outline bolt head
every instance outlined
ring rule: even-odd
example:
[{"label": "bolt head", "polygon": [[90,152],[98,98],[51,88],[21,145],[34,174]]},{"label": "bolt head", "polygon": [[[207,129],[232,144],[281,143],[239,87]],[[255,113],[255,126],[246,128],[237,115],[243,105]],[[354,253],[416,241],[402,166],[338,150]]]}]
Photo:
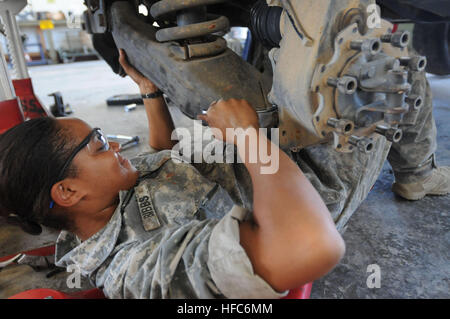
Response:
[{"label": "bolt head", "polygon": [[408,66],[414,71],[418,71],[420,72],[425,70],[427,64],[427,60],[426,57],[422,56],[415,56],[411,58],[411,59]]},{"label": "bolt head", "polygon": [[367,39],[363,40],[361,50],[364,53],[371,54],[369,55],[374,55],[378,54],[381,50],[382,48],[382,44],[380,39],[376,38],[371,38],[373,39]]},{"label": "bolt head", "polygon": [[355,93],[358,85],[357,82],[356,78],[348,76],[344,76],[338,80],[337,87],[340,92],[344,94],[351,94]]},{"label": "bolt head", "polygon": [[385,135],[386,139],[391,142],[396,143],[400,141],[403,135],[402,130],[393,128],[389,128],[386,132]]},{"label": "bolt head", "polygon": [[358,150],[363,153],[366,154],[372,153],[374,149],[374,145],[372,141],[370,139],[366,138],[362,138],[358,141],[357,146]]},{"label": "bolt head", "polygon": [[398,31],[392,35],[391,42],[391,44],[395,47],[402,48],[407,47],[408,44],[411,37],[409,31]]}]

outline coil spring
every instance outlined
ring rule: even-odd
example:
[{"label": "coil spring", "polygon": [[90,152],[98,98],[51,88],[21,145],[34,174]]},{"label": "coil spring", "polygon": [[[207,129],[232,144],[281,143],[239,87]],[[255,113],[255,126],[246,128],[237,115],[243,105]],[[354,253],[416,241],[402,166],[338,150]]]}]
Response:
[{"label": "coil spring", "polygon": [[[227,17],[221,16],[215,19],[207,21],[206,8],[205,6],[225,2],[228,0],[162,0],[152,5],[150,12],[153,18],[157,19],[171,13],[177,12],[177,27],[164,28],[156,32],[156,38],[159,42],[163,42],[193,39],[206,36],[216,32],[229,30],[229,21]],[[187,44],[186,58],[198,57],[217,54],[226,50],[226,42],[223,38],[217,37],[214,42],[209,42],[193,44]]]}]

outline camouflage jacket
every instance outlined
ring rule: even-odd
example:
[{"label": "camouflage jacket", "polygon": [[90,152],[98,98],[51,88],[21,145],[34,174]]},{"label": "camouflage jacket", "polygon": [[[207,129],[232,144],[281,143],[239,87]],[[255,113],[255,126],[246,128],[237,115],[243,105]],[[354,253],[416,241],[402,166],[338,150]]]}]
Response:
[{"label": "camouflage jacket", "polygon": [[142,155],[132,160],[133,165],[138,168],[141,176],[135,188],[120,194],[120,203],[106,226],[84,242],[80,242],[75,235],[65,231],[61,232],[56,245],[56,265],[63,267],[75,264],[83,276],[86,276],[110,298],[279,298],[287,293],[277,293],[260,277],[253,272],[252,264],[239,242],[239,222],[249,217],[248,202],[236,183],[225,178],[223,174],[234,175],[234,171],[228,164],[202,165],[195,166],[187,163],[176,163],[172,160],[170,150],[157,153]]}]

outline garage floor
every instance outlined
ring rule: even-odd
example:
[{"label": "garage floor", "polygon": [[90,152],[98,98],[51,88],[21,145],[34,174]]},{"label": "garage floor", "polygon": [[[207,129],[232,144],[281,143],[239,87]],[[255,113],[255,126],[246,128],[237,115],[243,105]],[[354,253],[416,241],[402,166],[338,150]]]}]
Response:
[{"label": "garage floor", "polygon": [[[366,200],[352,218],[344,235],[347,246],[346,256],[336,269],[313,285],[312,298],[450,298],[450,286],[450,196],[440,197],[430,197],[418,202],[408,202],[397,197],[389,190],[394,178],[387,163],[378,181]],[[138,135],[142,142],[140,146],[123,152],[129,157],[146,149],[147,137],[147,123],[143,106],[138,106],[137,110],[126,113],[122,107],[108,107],[105,102],[111,95],[138,93],[137,86],[128,78],[121,78],[114,74],[103,61],[95,61],[61,65],[33,67],[30,71],[36,93],[45,105],[49,106],[54,102],[47,95],[56,91],[61,91],[65,103],[70,104],[74,111],[73,116],[86,120],[92,127],[99,126],[108,134]],[[45,278],[46,271],[35,272],[28,266],[12,265],[0,271],[0,298],[5,298],[21,291],[34,288],[53,288],[70,292],[65,283],[67,274],[63,273],[49,279]],[[450,77],[429,77],[434,95],[439,147],[437,155],[439,165],[450,165],[450,129],[447,123],[450,122]],[[0,257],[16,252],[20,249],[31,249],[52,241],[57,234],[49,232],[39,237],[26,237],[16,227],[0,225]],[[370,273],[366,268],[372,264],[378,264],[381,274],[381,288],[368,288],[366,282]],[[192,122],[175,109],[171,109],[176,126],[191,126]],[[83,282],[82,289],[90,287],[88,282]]]}]

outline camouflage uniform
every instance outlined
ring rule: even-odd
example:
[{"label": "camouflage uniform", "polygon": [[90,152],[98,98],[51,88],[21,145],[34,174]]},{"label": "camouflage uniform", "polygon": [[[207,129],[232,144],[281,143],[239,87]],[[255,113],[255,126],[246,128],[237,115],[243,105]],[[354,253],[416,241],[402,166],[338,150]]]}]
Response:
[{"label": "camouflage uniform", "polygon": [[[142,155],[131,161],[140,173],[140,178],[135,188],[120,194],[120,203],[107,225],[101,230],[82,243],[71,233],[62,231],[57,241],[55,258],[57,266],[66,267],[75,263],[83,276],[88,276],[95,286],[102,288],[107,297],[113,298],[280,298],[287,293],[277,293],[260,277],[254,273],[251,263],[239,242],[239,222],[251,217],[249,211],[234,204],[232,199],[222,187],[206,178],[192,165],[185,163],[175,164],[171,157],[171,151],[163,151],[158,153]],[[241,203],[240,192],[237,188],[232,191],[233,196]]]},{"label": "camouflage uniform", "polygon": [[[139,185],[133,190],[138,193],[137,199],[132,190],[120,194],[120,204],[110,221],[101,231],[82,243],[72,234],[63,231],[57,241],[56,260],[58,266],[78,265],[83,276],[87,276],[111,298],[279,298],[287,293],[276,293],[262,278],[254,274],[251,263],[239,242],[238,222],[251,217],[252,205],[252,188],[250,176],[244,165],[239,163],[231,164],[174,164],[170,158],[170,150],[136,158],[133,163],[141,173]],[[408,124],[402,126],[404,137],[400,143],[392,145],[381,136],[374,141],[375,150],[369,155],[358,152],[347,154],[338,153],[329,145],[323,144],[306,148],[294,154],[289,153],[317,190],[328,207],[339,231],[343,231],[348,220],[365,198],[377,179],[387,157],[393,168],[397,181],[404,183],[415,181],[431,173],[434,166],[434,154],[436,147],[436,129],[432,115],[432,104],[429,86],[423,73],[416,72],[410,75],[411,82],[425,97],[425,103],[418,112],[408,114],[406,120]],[[152,205],[149,214],[148,206],[137,208],[140,202]],[[142,199],[146,196],[152,199],[148,202]]]}]

